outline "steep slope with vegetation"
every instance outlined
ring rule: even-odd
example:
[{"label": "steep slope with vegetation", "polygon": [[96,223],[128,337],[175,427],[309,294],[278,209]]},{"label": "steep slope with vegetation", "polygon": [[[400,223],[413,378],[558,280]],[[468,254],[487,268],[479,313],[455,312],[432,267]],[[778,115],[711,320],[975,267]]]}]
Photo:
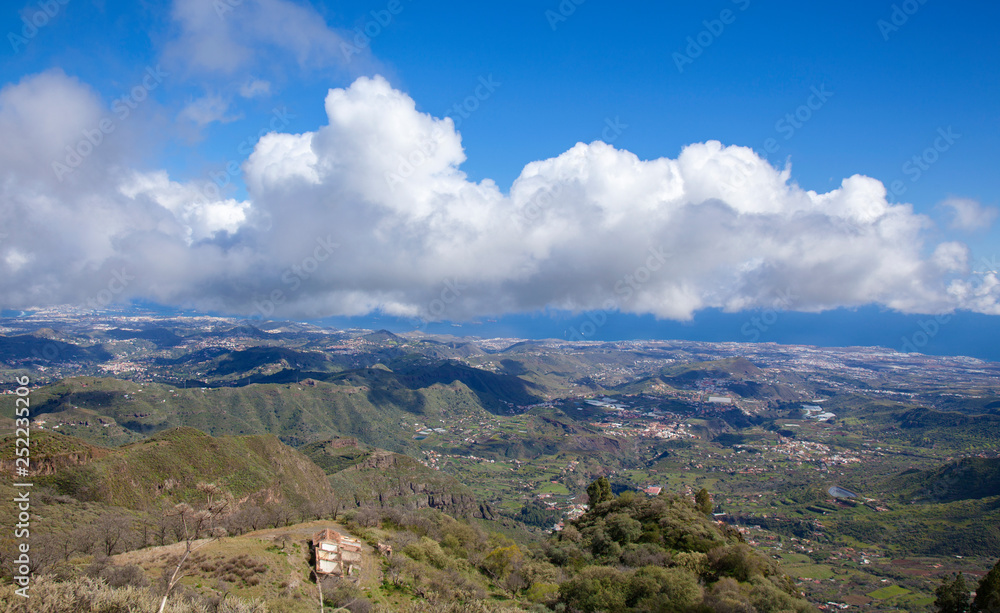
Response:
[{"label": "steep slope with vegetation", "polygon": [[412,509],[435,508],[457,517],[493,518],[494,512],[488,505],[479,503],[470,489],[448,474],[432,470],[411,457],[360,445],[353,439],[337,439],[308,445],[300,450],[326,472],[337,502],[342,508],[399,506]]},{"label": "steep slope with vegetation", "polygon": [[[53,488],[60,493],[45,504],[74,506],[99,505],[148,510],[150,501],[188,502],[164,513],[163,521],[205,506],[205,496],[232,495],[232,507],[208,520],[217,527],[229,527],[229,536],[206,541],[186,563],[170,542],[199,536],[174,520],[156,540],[141,539],[123,548],[120,544],[130,516],[118,514],[114,523],[99,518],[92,529],[74,534],[96,540],[88,548],[57,548],[69,535],[51,535],[56,554],[36,570],[37,597],[51,613],[74,611],[93,602],[119,603],[99,611],[152,611],[163,588],[162,578],[179,564],[185,564],[181,582],[170,596],[170,611],[310,611],[320,593],[326,605],[356,612],[384,612],[651,611],[703,612],[712,611],[811,611],[775,562],[756,553],[734,529],[709,520],[690,498],[666,494],[652,498],[628,492],[616,497],[603,477],[588,488],[592,506],[587,513],[544,542],[520,543],[492,530],[493,522],[469,522],[431,508],[381,507],[372,503],[340,515],[343,527],[333,523],[336,508],[316,513],[323,520],[293,526],[291,515],[276,519],[268,530],[252,532],[254,521],[237,523],[241,504],[267,500],[290,506],[318,503],[333,496],[320,467],[270,436],[213,438],[186,427],[162,432],[141,443],[99,453],[82,442],[50,435],[38,449],[40,457],[77,453],[80,460],[36,477],[40,494]],[[364,472],[374,488],[410,473],[421,476],[423,467],[408,458],[339,441],[310,445],[306,450],[336,476]],[[323,579],[321,593],[311,575],[308,538],[315,530],[333,525],[365,541],[363,571],[356,582]],[[392,546],[391,557],[376,554],[379,545]],[[10,596],[13,586],[0,586],[0,597]],[[204,487],[207,479],[219,487]]]},{"label": "steep slope with vegetation", "polygon": [[923,502],[944,502],[1000,496],[1000,458],[984,458],[968,457],[955,462],[950,462],[935,470],[921,471],[910,471],[900,476],[894,484],[900,492],[900,498]]},{"label": "steep slope with vegetation", "polygon": [[[90,459],[35,478],[42,485],[49,485],[59,493],[82,502],[96,502],[136,510],[156,508],[161,497],[178,502],[197,498],[198,483],[215,483],[238,500],[278,501],[294,506],[318,503],[332,494],[321,470],[307,458],[270,435],[214,438],[192,428],[178,428],[162,432],[136,444],[92,454]],[[43,458],[42,463],[61,456],[57,448],[51,451],[43,444],[37,454]],[[62,440],[57,435],[48,438],[53,447]]]},{"label": "steep slope with vegetation", "polygon": [[605,480],[605,488],[590,488],[599,501],[588,512],[550,541],[547,550],[548,557],[561,568],[572,572],[570,578],[559,585],[558,600],[574,611],[694,611],[707,609],[713,611],[812,611],[812,606],[800,598],[791,581],[776,562],[755,552],[735,529],[709,520],[689,498],[665,494],[650,499],[627,492],[615,498]]},{"label": "steep slope with vegetation", "polygon": [[[185,425],[214,435],[274,434],[287,443],[297,445],[342,435],[353,436],[374,445],[401,452],[411,444],[409,430],[402,425],[415,418],[445,420],[463,416],[486,415],[477,395],[462,383],[429,383],[427,388],[411,389],[398,383],[396,378],[378,369],[367,369],[343,375],[333,382],[306,379],[297,384],[258,384],[236,387],[182,389],[178,387],[90,377],[71,378],[34,391],[32,416],[75,423],[83,411],[136,434],[148,434]],[[0,398],[0,408],[12,410],[12,397]],[[87,430],[72,431],[72,425],[66,425],[69,430],[80,436],[95,436]],[[113,443],[130,442],[127,436]]]}]

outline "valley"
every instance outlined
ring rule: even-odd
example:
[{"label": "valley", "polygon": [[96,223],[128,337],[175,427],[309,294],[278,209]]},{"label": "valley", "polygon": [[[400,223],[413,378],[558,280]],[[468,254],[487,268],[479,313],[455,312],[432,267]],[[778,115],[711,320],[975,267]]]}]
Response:
[{"label": "valley", "polygon": [[[0,321],[0,426],[13,433],[15,376],[32,378],[31,423],[35,477],[49,489],[40,511],[54,534],[118,508],[153,527],[158,503],[195,498],[198,479],[217,481],[274,526],[347,512],[360,528],[366,512],[397,508],[457,517],[529,547],[571,528],[588,512],[588,485],[606,477],[614,493],[652,500],[668,494],[692,499],[702,488],[711,494],[711,521],[734,531],[759,554],[780,564],[799,592],[820,609],[930,611],[940,579],[959,571],[976,581],[995,564],[1000,535],[1000,364],[968,358],[933,357],[878,348],[825,348],[760,344],[639,341],[609,343],[460,338],[361,330],[334,330],[303,324],[126,313],[99,316],[53,310]],[[169,446],[171,462],[184,457],[186,478],[156,473]],[[12,438],[0,445],[0,467],[12,474]],[[219,450],[207,458],[197,457],[209,440]],[[164,479],[176,481],[171,492],[163,492]],[[248,451],[260,458],[244,466]]]}]

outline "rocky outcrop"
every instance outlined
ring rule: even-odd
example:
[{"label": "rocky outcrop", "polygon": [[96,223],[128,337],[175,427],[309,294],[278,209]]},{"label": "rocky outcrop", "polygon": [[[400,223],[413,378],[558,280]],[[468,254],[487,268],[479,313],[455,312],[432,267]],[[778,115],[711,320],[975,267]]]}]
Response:
[{"label": "rocky outcrop", "polygon": [[373,453],[357,464],[330,476],[331,485],[340,496],[358,506],[374,505],[383,507],[394,506],[417,509],[422,508],[434,508],[452,515],[492,519],[496,516],[490,505],[479,502],[468,488],[449,475],[434,470],[407,456],[381,450]]},{"label": "rocky outcrop", "polygon": [[[112,451],[108,449],[91,445],[73,437],[41,431],[32,433],[29,469],[28,476],[44,476],[51,475],[62,469],[84,465],[106,456]],[[15,474],[18,465],[16,460],[18,444],[14,435],[0,440],[0,471],[4,474]]]},{"label": "rocky outcrop", "polygon": [[[103,457],[107,452],[81,451],[68,453],[44,456],[37,458],[32,456],[29,469],[29,476],[42,476],[51,475],[64,468],[85,465],[98,458]],[[15,459],[0,460],[0,472],[7,474],[13,474],[15,470]]]}]

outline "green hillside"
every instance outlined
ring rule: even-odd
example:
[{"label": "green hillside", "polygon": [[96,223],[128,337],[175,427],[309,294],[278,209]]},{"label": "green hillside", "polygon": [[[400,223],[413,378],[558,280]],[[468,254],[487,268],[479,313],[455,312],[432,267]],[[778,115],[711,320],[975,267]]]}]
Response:
[{"label": "green hillside", "polygon": [[315,442],[303,446],[298,450],[323,470],[326,475],[331,475],[356,465],[371,455],[374,449],[352,438],[347,437]]},{"label": "green hillside", "polygon": [[373,506],[380,507],[395,506],[414,509],[425,508],[438,509],[458,517],[466,516],[489,518],[493,516],[493,512],[488,505],[478,503],[473,492],[449,474],[434,470],[407,456],[369,447],[349,438],[312,443],[300,448],[302,453],[325,471],[337,499],[343,508]]},{"label": "green hillside", "polygon": [[[552,611],[611,612],[814,611],[798,594],[778,563],[753,551],[734,530],[707,520],[688,498],[671,494],[648,498],[630,493],[605,499],[561,533],[540,544],[521,544],[491,529],[494,522],[467,522],[432,509],[365,509],[344,514],[340,519],[277,526],[208,542],[191,557],[179,587],[170,598],[171,613],[208,611],[268,613],[314,611],[321,594],[326,608],[348,607],[349,611],[466,612],[506,613]],[[95,562],[87,556],[73,557],[58,570],[35,578],[33,597],[46,603],[48,613],[74,613],[101,601],[102,611],[154,611],[157,579],[177,561],[169,547],[147,547]],[[323,578],[321,593],[311,573],[309,537],[320,528],[333,528],[362,539],[362,570],[353,582]],[[13,587],[0,584],[0,600],[11,600]],[[380,555],[375,548],[383,544],[393,547],[391,556]]]},{"label": "green hillside", "polygon": [[970,449],[996,449],[996,440],[1000,440],[1000,415],[992,414],[970,415],[961,413],[920,408],[915,408],[892,414],[901,430],[901,435],[906,438],[910,445],[932,447],[937,444]]},{"label": "green hillside", "polygon": [[692,390],[697,382],[704,379],[714,379],[724,381],[725,388],[743,398],[770,401],[774,404],[797,401],[801,396],[790,385],[780,382],[764,382],[767,377],[762,370],[745,358],[739,357],[720,360],[673,365],[660,369],[659,373],[614,387],[617,392],[631,394],[647,393],[665,385],[678,390]]},{"label": "green hillside", "polygon": [[[113,453],[111,449],[91,444],[75,437],[40,430],[32,433],[30,440],[30,466],[31,474],[52,474],[63,468],[85,464]],[[14,474],[16,467],[15,461],[17,445],[15,436],[8,435],[0,437],[0,472],[6,475]]]},{"label": "green hillside", "polygon": [[111,355],[100,345],[89,346],[74,344],[51,338],[49,334],[40,331],[34,334],[14,336],[8,336],[0,335],[0,354],[5,360],[16,361],[31,361],[48,364],[53,363],[81,363],[102,362],[110,359]]},{"label": "green hillside", "polygon": [[706,377],[713,378],[728,378],[732,377],[744,379],[751,379],[763,376],[764,372],[744,357],[740,357],[704,362],[697,362],[685,364],[668,366],[661,371],[661,376],[668,380],[683,381],[691,381]]},{"label": "green hillside", "polygon": [[900,498],[922,501],[944,502],[1000,496],[1000,458],[985,458],[969,457],[945,465],[935,470],[909,472],[900,476],[894,485],[900,489]]},{"label": "green hillside", "polygon": [[[31,473],[26,477],[31,484],[31,559],[38,577],[59,570],[64,576],[85,569],[90,562],[123,551],[166,545],[183,539],[188,529],[180,518],[177,503],[187,503],[192,513],[214,501],[222,504],[219,515],[197,523],[196,534],[219,528],[233,535],[267,526],[279,526],[299,518],[317,517],[328,509],[334,495],[322,471],[305,457],[270,435],[214,438],[190,428],[166,430],[142,442],[115,449],[101,448],[66,435],[38,431],[31,437]],[[0,538],[0,585],[9,577],[14,540]],[[0,438],[0,463],[8,464],[14,444],[12,436]],[[12,501],[18,491],[7,478],[0,481],[0,497]],[[15,504],[0,507],[0,524],[14,525]],[[65,566],[72,557],[82,557],[83,567]]]},{"label": "green hillside", "polygon": [[[192,428],[178,428],[162,432],[141,442],[101,453],[98,457],[36,478],[39,483],[53,487],[57,492],[83,502],[96,502],[137,510],[158,509],[161,497],[177,502],[199,498],[198,483],[215,483],[238,499],[278,500],[296,507],[319,502],[332,494],[322,471],[303,455],[281,443],[276,437],[268,435],[214,438]],[[51,455],[46,446],[59,440],[56,436],[40,443],[39,456]]]},{"label": "green hillside", "polygon": [[341,370],[329,356],[318,352],[303,352],[280,347],[255,347],[240,351],[228,352],[208,374],[215,376],[222,376],[264,369],[291,369],[316,371]]},{"label": "green hillside", "polygon": [[[462,384],[437,385],[424,389],[410,389],[400,384],[394,375],[375,368],[343,375],[335,382],[305,380],[298,384],[259,384],[237,387],[183,389],[160,384],[147,384],[111,379],[84,377],[71,378],[33,392],[33,417],[43,416],[50,421],[77,421],[81,410],[103,417],[134,433],[149,434],[180,426],[193,427],[215,436],[272,433],[293,446],[343,435],[354,436],[370,444],[400,452],[413,443],[402,424],[415,418],[445,420],[460,416],[486,414],[476,394]],[[73,429],[75,435],[96,442],[105,442],[106,428]],[[13,397],[0,397],[0,410],[12,411]]]}]

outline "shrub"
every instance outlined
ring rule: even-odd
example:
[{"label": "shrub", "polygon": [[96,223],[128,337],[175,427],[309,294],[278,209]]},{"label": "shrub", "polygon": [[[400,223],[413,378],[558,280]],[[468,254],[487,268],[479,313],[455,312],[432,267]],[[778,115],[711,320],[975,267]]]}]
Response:
[{"label": "shrub", "polygon": [[766,576],[772,573],[768,561],[757,554],[747,545],[743,544],[730,545],[732,546],[717,547],[708,553],[709,564],[716,576],[732,577],[741,582],[748,582],[753,576]]},{"label": "shrub", "polygon": [[424,536],[417,541],[405,546],[402,551],[406,555],[419,562],[423,562],[440,569],[446,568],[449,564],[449,558],[436,541]]},{"label": "shrub", "polygon": [[327,576],[320,580],[324,603],[334,607],[345,607],[351,603],[361,598],[362,594],[361,590],[353,583],[349,580],[338,577]]},{"label": "shrub", "polygon": [[[47,576],[37,576],[32,587],[30,600],[32,613],[77,613],[84,611],[91,613],[151,613],[158,610],[161,599],[148,590],[131,586],[113,588],[101,579],[84,576],[70,581],[58,582]],[[209,613],[206,602],[194,595],[190,598],[171,597],[166,604],[165,613]],[[256,601],[246,601],[229,597],[216,608],[215,613],[268,613],[263,603]],[[23,610],[23,599],[14,594],[14,586],[2,586],[0,590],[0,613],[15,613]]]},{"label": "shrub", "polygon": [[499,547],[490,552],[484,559],[481,565],[482,569],[491,577],[495,580],[501,581],[507,578],[518,564],[523,560],[523,555],[517,545],[512,545],[505,547]]},{"label": "shrub", "polygon": [[605,518],[608,534],[616,541],[622,545],[626,545],[637,541],[642,534],[643,528],[641,523],[637,520],[623,513],[614,513],[609,515]]},{"label": "shrub", "polygon": [[116,566],[111,565],[106,567],[100,571],[99,576],[102,579],[112,588],[118,588],[130,586],[137,587],[148,587],[150,583],[145,574],[142,568],[136,565]]},{"label": "shrub", "polygon": [[558,600],[559,594],[559,585],[552,583],[534,583],[525,591],[525,596],[530,602],[539,604],[550,605],[554,604]]},{"label": "shrub", "polygon": [[675,568],[668,569],[652,566],[647,566],[635,572],[630,583],[630,593],[629,604],[639,610],[646,611],[685,611],[692,608],[703,600],[703,591],[697,575],[685,569]]},{"label": "shrub", "polygon": [[672,561],[675,566],[686,569],[700,576],[704,576],[708,572],[709,566],[708,558],[706,554],[697,552],[682,552],[673,555]]},{"label": "shrub", "polygon": [[660,547],[647,543],[641,543],[637,544],[632,544],[626,547],[621,557],[622,562],[628,566],[634,568],[639,568],[645,566],[658,566],[665,567],[669,565],[672,559],[670,554]]},{"label": "shrub", "polygon": [[797,613],[806,613],[814,609],[806,603],[791,596],[770,581],[758,577],[753,582],[753,586],[750,592],[750,599],[755,608],[760,611],[793,611]]},{"label": "shrub", "polygon": [[756,613],[754,606],[747,596],[742,590],[740,584],[733,578],[723,578],[714,584],[705,599],[705,604],[713,611],[717,613]]},{"label": "shrub", "polygon": [[626,609],[626,602],[629,594],[626,578],[619,570],[610,567],[592,566],[583,569],[572,579],[560,585],[560,601],[566,604],[571,609],[575,609],[585,612],[612,611],[621,611]]}]

